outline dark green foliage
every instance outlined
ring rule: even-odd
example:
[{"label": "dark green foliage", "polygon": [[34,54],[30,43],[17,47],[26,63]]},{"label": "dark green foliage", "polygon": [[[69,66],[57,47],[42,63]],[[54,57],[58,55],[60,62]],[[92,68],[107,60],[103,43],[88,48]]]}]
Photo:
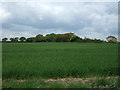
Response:
[{"label": "dark green foliage", "polygon": [[56,42],[63,42],[64,37],[63,36],[62,34],[57,34],[56,37]]},{"label": "dark green foliage", "polygon": [[108,86],[110,82],[109,82],[104,78],[102,78],[95,81],[96,86],[95,84],[95,86],[100,87],[100,86],[104,86],[104,88],[107,84]]},{"label": "dark green foliage", "polygon": [[44,40],[44,36],[40,34],[38,34],[37,36],[36,34],[35,41],[38,42],[43,42]]},{"label": "dark green foliage", "polygon": [[99,78],[94,81],[91,82],[91,87],[98,88],[118,88],[119,87],[118,82],[118,80],[116,79],[111,78],[113,77],[109,77],[109,79],[107,79],[104,77],[100,78]]},{"label": "dark green foliage", "polygon": [[27,38],[26,41],[27,42],[35,42],[35,37],[29,37],[31,38]]},{"label": "dark green foliage", "polygon": [[6,42],[8,39],[9,38],[4,38],[3,37],[2,42]]},{"label": "dark green foliage", "polygon": [[[10,39],[11,42],[18,42],[18,38],[21,42],[25,41],[23,42],[82,42],[80,43],[85,42],[89,43],[87,42],[92,43],[90,42],[95,43],[102,43],[106,41],[104,41],[99,39],[95,39],[85,38],[83,39],[73,33],[58,34],[50,33],[52,34],[46,34],[48,35],[44,36],[41,34],[36,35],[35,37],[31,37],[26,39],[25,37],[20,37],[20,40],[19,37],[11,38]],[[6,38],[3,38],[3,42],[6,42]],[[9,42],[8,40],[7,42]]]},{"label": "dark green foliage", "polygon": [[15,42],[15,39],[14,38],[10,38],[11,42]]},{"label": "dark green foliage", "polygon": [[15,42],[18,42],[19,38],[20,37],[16,37],[14,38]]},{"label": "dark green foliage", "polygon": [[45,37],[45,41],[48,42],[55,42],[56,40],[56,34],[52,33],[51,34],[47,34]]},{"label": "dark green foliage", "polygon": [[10,41],[13,42],[18,42],[19,38],[20,37],[16,37],[14,38],[10,38]]},{"label": "dark green foliage", "polygon": [[117,43],[117,38],[114,36],[109,36],[106,38],[109,43]]},{"label": "dark green foliage", "polygon": [[22,42],[23,42],[27,39],[24,37],[20,37],[20,39],[18,39]]},{"label": "dark green foliage", "polygon": [[81,42],[82,40],[83,39],[77,36],[75,34],[71,39],[70,41],[73,42]]}]

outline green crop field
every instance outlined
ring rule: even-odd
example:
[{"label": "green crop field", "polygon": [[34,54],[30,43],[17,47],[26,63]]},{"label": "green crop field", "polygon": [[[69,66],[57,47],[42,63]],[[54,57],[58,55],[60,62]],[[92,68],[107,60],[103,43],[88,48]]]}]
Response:
[{"label": "green crop field", "polygon": [[43,78],[64,78],[71,77],[75,78],[101,76],[117,76],[118,69],[117,71],[118,65],[118,45],[116,44],[102,43],[3,43],[2,46],[2,64],[3,70],[2,74],[3,76],[3,80],[10,79],[24,79]]}]

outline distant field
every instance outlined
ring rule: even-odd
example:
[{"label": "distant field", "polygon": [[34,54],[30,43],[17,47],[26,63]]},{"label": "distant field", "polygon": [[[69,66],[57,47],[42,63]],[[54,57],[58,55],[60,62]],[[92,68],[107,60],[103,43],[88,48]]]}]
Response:
[{"label": "distant field", "polygon": [[116,44],[110,44],[104,43],[100,44],[92,43],[5,43],[1,44],[3,45],[2,49],[3,49],[2,57],[3,73],[3,79],[16,78],[14,79],[37,78],[54,78],[73,77],[81,77],[100,76],[117,76],[118,60],[118,45]]}]

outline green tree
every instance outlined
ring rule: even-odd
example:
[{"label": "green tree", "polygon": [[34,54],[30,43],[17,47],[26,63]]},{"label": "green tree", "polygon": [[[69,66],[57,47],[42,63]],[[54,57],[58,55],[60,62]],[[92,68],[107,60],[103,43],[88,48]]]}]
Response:
[{"label": "green tree", "polygon": [[94,39],[93,42],[98,43],[103,43],[105,41],[98,39]]},{"label": "green tree", "polygon": [[65,33],[64,36],[65,41],[70,42],[71,40],[75,35],[74,33]]},{"label": "green tree", "polygon": [[18,42],[19,38],[20,37],[16,37],[14,38],[15,42]]},{"label": "green tree", "polygon": [[74,33],[66,33],[64,34],[57,34],[56,37],[56,41],[59,42],[70,42],[72,38],[74,35]]},{"label": "green tree", "polygon": [[116,43],[117,42],[117,38],[114,36],[109,36],[106,38],[109,43]]},{"label": "green tree", "polygon": [[56,34],[56,42],[63,42],[63,34]]},{"label": "green tree", "polygon": [[7,38],[3,38],[2,41],[5,42],[9,39]]},{"label": "green tree", "polygon": [[27,42],[35,42],[35,39],[37,38],[33,37],[29,37],[31,38],[27,38],[26,41]]},{"label": "green tree", "polygon": [[14,38],[10,38],[11,43],[12,42],[15,42],[15,39]]},{"label": "green tree", "polygon": [[56,34],[52,33],[51,34],[47,34],[45,37],[45,40],[48,42],[55,42],[56,40]]},{"label": "green tree", "polygon": [[36,42],[40,42],[44,41],[44,36],[42,34],[38,34],[37,36],[36,34],[35,40]]},{"label": "green tree", "polygon": [[81,42],[82,40],[83,39],[78,36],[74,35],[71,39],[71,42]]},{"label": "green tree", "polygon": [[27,39],[24,37],[20,37],[20,39],[18,39],[22,42],[23,42]]}]

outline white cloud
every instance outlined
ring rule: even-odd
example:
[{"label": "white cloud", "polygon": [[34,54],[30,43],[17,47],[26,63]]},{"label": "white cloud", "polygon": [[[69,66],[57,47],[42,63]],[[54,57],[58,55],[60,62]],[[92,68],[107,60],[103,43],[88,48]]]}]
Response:
[{"label": "white cloud", "polygon": [[30,2],[22,3],[23,2],[19,3],[4,3],[3,8],[5,13],[7,13],[5,17],[11,17],[7,21],[3,23],[3,37],[9,36],[5,34],[11,32],[10,36],[13,36],[17,35],[20,36],[24,35],[24,33],[26,33],[25,36],[33,35],[40,33],[42,34],[53,33],[51,32],[58,33],[69,32],[73,32],[78,35],[84,37],[86,36],[92,38],[99,38],[103,39],[108,35],[117,35],[117,31],[118,29],[117,25],[118,21],[117,14],[117,3],[73,3],[64,3],[66,2],[60,3],[40,3]]},{"label": "white cloud", "polygon": [[1,6],[0,8],[0,21],[4,22],[8,19],[10,18],[11,14],[3,8]]}]

